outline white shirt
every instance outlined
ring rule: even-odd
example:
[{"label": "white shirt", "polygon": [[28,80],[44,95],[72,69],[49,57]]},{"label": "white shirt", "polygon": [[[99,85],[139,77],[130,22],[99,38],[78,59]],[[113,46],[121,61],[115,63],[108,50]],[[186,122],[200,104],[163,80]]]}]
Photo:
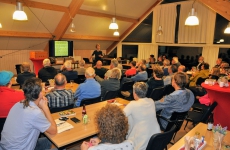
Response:
[{"label": "white shirt", "polygon": [[131,101],[124,109],[124,111],[125,113],[128,118],[129,126],[129,130],[128,134],[127,139],[133,141],[134,143],[134,149],[137,150],[145,150],[148,144],[150,138],[153,134],[160,133],[160,128],[156,118],[155,104],[153,100],[149,98],[142,98],[136,101]]},{"label": "white shirt", "polygon": [[98,144],[100,145],[90,147],[88,150],[132,150],[134,149],[133,144],[133,142],[129,140],[127,140],[123,142],[118,144],[111,144],[107,143],[103,144]]}]

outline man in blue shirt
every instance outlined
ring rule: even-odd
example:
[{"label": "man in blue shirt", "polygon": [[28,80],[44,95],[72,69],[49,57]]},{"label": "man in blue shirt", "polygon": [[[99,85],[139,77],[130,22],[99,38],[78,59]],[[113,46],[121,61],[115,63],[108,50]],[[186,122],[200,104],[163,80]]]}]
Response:
[{"label": "man in blue shirt", "polygon": [[95,70],[91,67],[90,67],[86,69],[85,75],[86,79],[84,83],[80,84],[74,95],[74,98],[77,99],[76,103],[74,104],[78,107],[79,107],[82,100],[86,98],[95,98],[100,96],[101,94],[101,89],[100,85],[94,78],[95,74]]}]

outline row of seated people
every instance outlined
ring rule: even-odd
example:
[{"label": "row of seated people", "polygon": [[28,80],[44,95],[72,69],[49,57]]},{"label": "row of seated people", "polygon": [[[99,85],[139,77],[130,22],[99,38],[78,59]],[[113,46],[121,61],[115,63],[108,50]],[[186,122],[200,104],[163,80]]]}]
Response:
[{"label": "row of seated people", "polygon": [[[191,91],[185,88],[187,81],[187,75],[184,73],[178,72],[174,74],[172,81],[172,85],[176,91],[158,101],[155,102],[151,99],[146,97],[148,87],[146,83],[142,82],[136,82],[133,86],[133,93],[134,101],[132,101],[125,107],[123,111],[115,105],[107,105],[96,113],[96,122],[99,132],[98,139],[93,139],[89,142],[84,142],[81,146],[81,150],[85,150],[87,149],[92,150],[100,148],[100,149],[117,148],[131,150],[131,149],[140,150],[146,149],[150,138],[153,134],[159,133],[167,128],[167,122],[161,119],[159,121],[159,125],[156,116],[156,111],[162,110],[160,114],[166,118],[170,118],[173,111],[182,112],[188,111],[194,102],[194,97]],[[49,149],[52,143],[46,138],[38,138],[40,132],[46,132],[52,135],[57,134],[57,127],[51,116],[48,106],[48,99],[43,96],[41,80],[37,78],[32,78],[27,80],[26,80],[22,88],[25,97],[14,97],[19,100],[11,109],[8,115],[1,135],[0,147],[3,149],[11,149],[16,146],[19,149],[35,149],[40,146],[43,149]],[[11,72],[1,71],[0,76],[1,91],[4,89],[9,88],[13,74]],[[86,82],[81,84],[79,86],[79,91],[82,92],[88,89],[82,88],[87,81],[98,83],[93,79],[94,69],[90,67],[86,69]],[[62,77],[66,78],[61,73],[56,76],[59,81]],[[0,100],[6,100],[10,99],[10,96],[2,99]],[[19,93],[19,91],[14,91],[15,93]],[[18,139],[16,143],[14,139]],[[118,69],[112,69],[119,71]],[[87,76],[91,76],[88,79]],[[94,89],[89,92],[93,92]]]}]

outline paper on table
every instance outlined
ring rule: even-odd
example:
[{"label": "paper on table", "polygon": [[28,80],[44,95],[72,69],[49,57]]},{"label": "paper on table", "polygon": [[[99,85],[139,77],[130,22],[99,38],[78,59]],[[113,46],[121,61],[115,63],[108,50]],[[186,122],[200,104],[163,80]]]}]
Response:
[{"label": "paper on table", "polygon": [[119,106],[124,105],[120,103],[111,103],[116,105]]},{"label": "paper on table", "polygon": [[57,128],[58,132],[59,133],[72,129],[73,127],[71,124],[65,121],[62,121],[58,119],[56,119],[55,122],[57,124]]}]

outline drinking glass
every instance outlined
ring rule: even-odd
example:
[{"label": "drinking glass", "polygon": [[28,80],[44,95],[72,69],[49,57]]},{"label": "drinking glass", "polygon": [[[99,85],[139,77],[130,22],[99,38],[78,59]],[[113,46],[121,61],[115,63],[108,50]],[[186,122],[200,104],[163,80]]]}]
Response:
[{"label": "drinking glass", "polygon": [[73,87],[74,81],[75,80],[70,80],[70,84],[72,88]]}]

